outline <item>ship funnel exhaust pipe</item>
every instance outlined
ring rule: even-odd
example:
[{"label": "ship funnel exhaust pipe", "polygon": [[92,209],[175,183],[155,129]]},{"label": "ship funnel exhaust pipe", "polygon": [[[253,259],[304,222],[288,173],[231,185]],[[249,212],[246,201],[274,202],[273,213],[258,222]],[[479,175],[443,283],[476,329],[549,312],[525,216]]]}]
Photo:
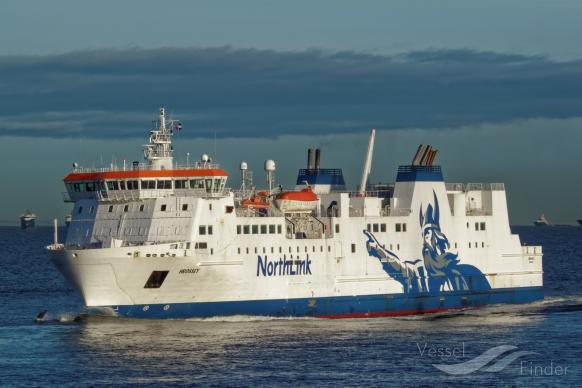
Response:
[{"label": "ship funnel exhaust pipe", "polygon": [[313,150],[310,148],[308,148],[307,159],[307,168],[308,170],[312,170],[314,168],[313,161]]},{"label": "ship funnel exhaust pipe", "polygon": [[318,147],[315,151],[315,168],[316,170],[320,170],[320,159],[321,153],[319,148]]}]

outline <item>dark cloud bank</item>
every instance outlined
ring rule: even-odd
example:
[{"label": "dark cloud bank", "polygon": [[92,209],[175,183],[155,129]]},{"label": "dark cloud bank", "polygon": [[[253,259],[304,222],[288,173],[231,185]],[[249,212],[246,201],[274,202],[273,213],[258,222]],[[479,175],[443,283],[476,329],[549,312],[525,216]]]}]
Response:
[{"label": "dark cloud bank", "polygon": [[390,56],[372,55],[353,52],[326,53],[321,51],[282,52],[222,47],[223,48],[94,50],[47,56],[0,56],[0,136],[24,136],[106,138],[142,137],[160,104],[166,104],[184,123],[183,136],[226,137],[273,137],[284,134],[322,134],[364,131],[372,127],[383,129],[406,128],[439,128],[533,118],[564,118],[582,116],[582,61],[556,62],[543,57],[514,55],[466,50],[433,50]]}]

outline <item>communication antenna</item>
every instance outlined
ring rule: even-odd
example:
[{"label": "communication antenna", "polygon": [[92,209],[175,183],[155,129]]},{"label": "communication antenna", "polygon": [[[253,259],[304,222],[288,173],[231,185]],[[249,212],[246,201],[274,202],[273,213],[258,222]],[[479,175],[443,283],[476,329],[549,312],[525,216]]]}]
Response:
[{"label": "communication antenna", "polygon": [[246,196],[247,189],[248,190],[252,189],[252,173],[253,172],[248,169],[248,164],[244,161],[243,160],[240,164],[240,169],[242,174],[241,193],[243,197]]}]

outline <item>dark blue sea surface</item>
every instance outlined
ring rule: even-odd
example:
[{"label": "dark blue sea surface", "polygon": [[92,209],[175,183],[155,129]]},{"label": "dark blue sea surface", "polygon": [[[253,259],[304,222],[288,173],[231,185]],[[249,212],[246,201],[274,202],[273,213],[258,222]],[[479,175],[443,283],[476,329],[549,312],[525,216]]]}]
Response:
[{"label": "dark blue sea surface", "polygon": [[[543,245],[546,300],[527,305],[492,306],[478,310],[395,318],[329,320],[319,319],[278,319],[243,317],[223,319],[153,321],[97,317],[74,319],[83,312],[82,301],[45,257],[42,249],[53,238],[50,227],[24,231],[14,228],[0,228],[0,251],[2,267],[0,276],[0,384],[6,386],[198,385],[211,386],[386,386],[410,387],[431,386],[581,386],[582,372],[582,227],[514,227],[525,245]],[[444,372],[433,365],[457,365],[464,374],[456,375]],[[500,349],[506,351],[471,373],[483,358]],[[34,324],[34,316],[44,309],[49,311],[45,324]]]}]

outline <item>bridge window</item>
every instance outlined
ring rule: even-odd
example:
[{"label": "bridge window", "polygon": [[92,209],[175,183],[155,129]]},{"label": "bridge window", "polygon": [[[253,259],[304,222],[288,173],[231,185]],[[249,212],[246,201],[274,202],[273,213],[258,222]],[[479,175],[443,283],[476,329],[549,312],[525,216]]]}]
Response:
[{"label": "bridge window", "polygon": [[252,225],[252,234],[258,234],[258,230],[259,231],[258,225]]},{"label": "bridge window", "polygon": [[214,179],[214,192],[219,192],[221,188],[222,179],[218,178],[219,179]]},{"label": "bridge window", "polygon": [[174,184],[176,189],[185,189],[186,187],[187,180],[176,180]]},{"label": "bridge window", "polygon": [[267,225],[260,225],[260,233],[263,234],[267,234]]},{"label": "bridge window", "polygon": [[107,181],[107,189],[110,191],[115,191],[119,189],[119,186],[117,181]]},{"label": "bridge window", "polygon": [[86,185],[86,191],[91,192],[95,191],[95,183],[93,182],[87,182]]},{"label": "bridge window", "polygon": [[139,181],[135,180],[131,180],[126,182],[127,188],[129,190],[138,190],[139,188]]},{"label": "bridge window", "polygon": [[205,182],[206,190],[209,194],[212,190],[212,179],[206,179]]},{"label": "bridge window", "polygon": [[158,180],[157,183],[157,189],[171,189],[172,187],[172,181],[170,180]]},{"label": "bridge window", "polygon": [[250,226],[248,225],[244,225],[243,228],[244,234],[250,234]]},{"label": "bridge window", "polygon": [[204,180],[202,179],[193,179],[189,182],[191,190],[192,189],[204,189]]},{"label": "bridge window", "polygon": [[272,225],[269,225],[269,234],[275,234],[276,230],[276,226],[274,224],[270,224]]},{"label": "bridge window", "polygon": [[155,189],[156,185],[156,181],[154,180],[143,180],[142,179],[141,184],[142,189]]}]

